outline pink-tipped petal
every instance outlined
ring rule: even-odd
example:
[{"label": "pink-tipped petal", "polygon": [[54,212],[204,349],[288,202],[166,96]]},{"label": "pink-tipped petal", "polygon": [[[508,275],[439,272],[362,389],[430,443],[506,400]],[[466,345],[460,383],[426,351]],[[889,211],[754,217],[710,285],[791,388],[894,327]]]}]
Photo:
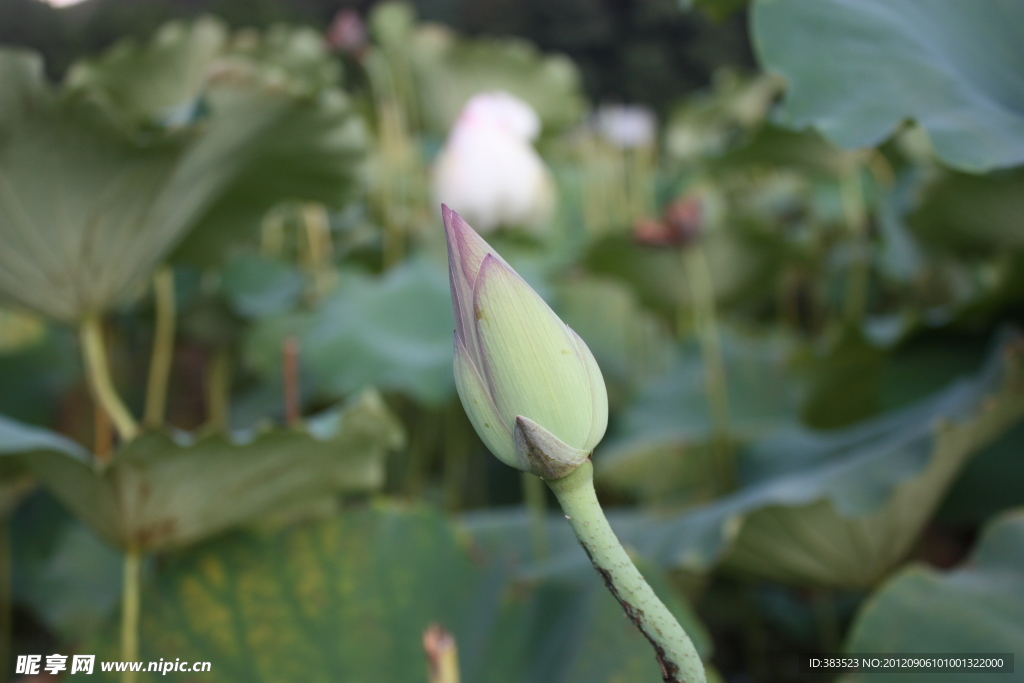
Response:
[{"label": "pink-tipped petal", "polygon": [[454,210],[442,203],[442,215],[445,227],[449,262],[449,275],[454,317],[456,328],[470,356],[479,364],[479,345],[473,319],[473,290],[484,258],[489,255],[506,265],[504,261]]}]

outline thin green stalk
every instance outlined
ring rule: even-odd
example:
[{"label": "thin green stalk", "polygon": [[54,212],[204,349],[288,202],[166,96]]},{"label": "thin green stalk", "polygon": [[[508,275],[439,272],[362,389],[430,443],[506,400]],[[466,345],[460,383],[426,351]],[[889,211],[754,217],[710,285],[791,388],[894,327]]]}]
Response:
[{"label": "thin green stalk", "polygon": [[126,443],[134,439],[138,432],[138,425],[114,387],[111,377],[103,339],[101,318],[96,314],[90,314],[83,319],[80,325],[80,336],[88,384],[94,399],[107,413],[114,425],[122,441]]},{"label": "thin green stalk", "polygon": [[301,396],[299,370],[299,340],[295,335],[285,338],[282,347],[282,372],[285,424],[291,428],[297,427],[301,422]]},{"label": "thin green stalk", "polygon": [[[139,548],[129,547],[125,553],[123,569],[122,617],[121,626],[121,659],[130,662],[138,661],[139,653],[139,630],[142,556]],[[137,672],[129,670],[124,673],[123,683],[134,683],[137,679]]]},{"label": "thin green stalk", "polygon": [[535,475],[524,471],[521,475],[522,484],[526,506],[528,512],[531,543],[534,559],[539,561],[549,556],[549,544],[546,521],[547,515],[546,499],[543,480]]},{"label": "thin green stalk", "polygon": [[692,298],[693,321],[701,349],[712,430],[712,449],[721,484],[725,490],[732,488],[735,482],[735,471],[732,452],[728,393],[712,280],[706,257],[699,245],[693,245],[683,251],[684,267]]},{"label": "thin green stalk", "polygon": [[155,429],[162,427],[165,419],[167,392],[173,357],[176,311],[173,270],[168,265],[158,269],[154,275],[153,283],[156,317],[153,349],[148,377],[145,409],[143,423],[146,428]]},{"label": "thin green stalk", "polygon": [[589,459],[571,473],[559,479],[547,480],[548,485],[555,494],[574,532],[610,591],[623,607],[627,615],[654,647],[664,682],[669,683],[703,683],[707,679],[699,656],[690,639],[676,619],[654,592],[633,563],[612,530],[597,499],[593,484],[593,467]]},{"label": "thin green stalk", "polygon": [[229,426],[231,373],[230,362],[230,353],[225,347],[215,350],[207,365],[206,376],[206,398],[208,423],[215,429],[221,432],[226,432]]},{"label": "thin green stalk", "polygon": [[870,263],[868,257],[868,234],[867,215],[861,178],[861,170],[859,164],[852,169],[842,174],[840,180],[840,187],[842,204],[850,236],[850,242],[854,251],[850,264],[846,292],[844,316],[848,323],[859,324],[865,313],[866,309],[870,270]]}]

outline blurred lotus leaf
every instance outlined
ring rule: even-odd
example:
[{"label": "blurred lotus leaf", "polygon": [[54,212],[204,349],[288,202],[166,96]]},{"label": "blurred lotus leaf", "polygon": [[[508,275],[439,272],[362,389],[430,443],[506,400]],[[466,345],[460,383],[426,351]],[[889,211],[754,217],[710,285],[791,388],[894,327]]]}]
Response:
[{"label": "blurred lotus leaf", "polygon": [[784,77],[789,85],[783,112],[793,127],[813,125],[834,142],[850,149],[878,145],[908,118],[916,120],[929,134],[939,157],[952,166],[973,171],[1024,164],[1024,82],[1020,77],[1024,59],[1018,47],[1024,40],[1024,5],[1014,0],[979,3],[943,0],[755,0],[752,11],[753,38],[763,67]]},{"label": "blurred lotus leaf", "polygon": [[1024,245],[1024,230],[1021,225],[1021,216],[1024,212],[1024,170],[1017,169],[983,176],[954,172],[943,172],[925,186],[916,208],[908,218],[910,225],[922,239],[957,252],[993,253],[1008,249],[1020,250]]},{"label": "blurred lotus leaf", "polygon": [[[121,598],[123,557],[120,552],[102,541],[87,527],[61,510],[40,510],[39,497],[33,497],[26,505],[28,514],[21,516],[21,510],[12,522],[12,552],[14,568],[13,589],[15,601],[23,606],[29,606],[45,625],[61,637],[71,640],[105,626]],[[46,497],[51,509],[59,505]]]},{"label": "blurred lotus leaf", "polygon": [[244,253],[229,259],[222,273],[221,289],[236,313],[246,317],[262,317],[292,309],[298,303],[305,286],[305,280],[297,268],[279,260],[267,258],[255,253]]},{"label": "blurred lotus leaf", "polygon": [[835,177],[853,167],[860,155],[836,147],[814,130],[794,131],[772,125],[764,125],[755,132],[746,143],[731,149],[714,161],[714,169],[718,171],[741,170],[748,172],[751,167],[769,170],[782,168],[795,170],[808,174]]},{"label": "blurred lotus leaf", "polygon": [[936,516],[943,522],[958,524],[981,524],[994,515],[1012,507],[1024,506],[1024,489],[1019,483],[1024,480],[1024,458],[1020,457],[1024,449],[1024,423],[1021,423],[970,461],[945,499]]},{"label": "blurred lotus leaf", "polygon": [[[621,235],[602,238],[592,246],[586,260],[591,271],[598,275],[623,280],[631,286],[643,305],[673,317],[678,315],[680,307],[690,307],[692,298],[679,250],[647,247]],[[746,295],[762,296],[772,291],[766,281],[776,270],[780,263],[780,252],[772,244],[733,225],[719,225],[709,230],[699,243],[707,260],[716,301],[724,307],[742,302]]]},{"label": "blurred lotus leaf", "polygon": [[559,289],[557,310],[564,322],[586,340],[606,379],[614,381],[626,389],[643,382],[664,369],[669,363],[672,343],[665,325],[655,316],[642,308],[631,290],[619,281],[606,278],[584,277],[569,281]]},{"label": "blurred lotus leaf", "polygon": [[436,134],[445,135],[467,101],[474,95],[484,91],[503,90],[527,102],[539,114],[545,131],[560,130],[582,119],[586,105],[577,66],[567,57],[559,55],[545,56],[532,43],[516,38],[463,38],[450,29],[439,24],[415,24],[415,12],[406,3],[386,2],[376,6],[369,20],[374,39],[387,56],[392,77],[400,95],[410,96],[402,91],[410,87],[425,128]]},{"label": "blurred lotus leaf", "polygon": [[194,438],[146,432],[119,451],[108,466],[95,465],[83,448],[60,435],[0,418],[0,454],[19,457],[56,496],[105,540],[121,548],[136,546],[147,552],[183,546],[280,508],[329,492],[370,492],[383,484],[385,453],[403,444],[403,430],[376,393],[369,390],[339,409],[309,419],[302,429],[266,430],[244,438],[227,438],[216,433]]},{"label": "blurred lotus leaf", "polygon": [[441,133],[446,132],[471,96],[481,91],[500,90],[510,93],[530,104],[539,116],[545,131],[559,130],[578,122],[583,116],[585,105],[579,73],[574,63],[565,56],[545,56],[530,43],[520,39],[510,38],[462,39],[441,24],[421,27],[415,34],[413,47],[414,65],[419,80],[424,122],[429,129]]},{"label": "blurred lotus leaf", "polygon": [[[185,658],[217,662],[213,670],[194,679],[248,683],[291,681],[364,681],[406,683],[424,678],[423,632],[430,623],[442,623],[456,638],[463,680],[509,683],[535,679],[551,683],[608,683],[625,680],[657,680],[660,674],[646,641],[634,630],[592,570],[558,581],[525,584],[514,581],[508,563],[478,551],[470,555],[462,542],[462,530],[430,510],[386,504],[343,513],[331,520],[297,526],[272,535],[248,533],[168,559],[145,594],[140,643],[144,659]],[[654,583],[675,610],[695,626],[695,636],[706,649],[707,637],[681,601],[671,594],[668,582],[655,570]]]},{"label": "blurred lotus leaf", "polygon": [[402,391],[423,402],[438,406],[455,393],[452,370],[452,324],[449,286],[445,269],[425,260],[412,260],[395,267],[382,276],[342,273],[337,289],[309,312],[298,312],[262,319],[247,339],[245,354],[248,364],[262,374],[275,377],[280,371],[280,355],[283,341],[294,334],[298,339],[302,366],[313,387],[332,395],[344,395],[370,385],[386,390]]},{"label": "blurred lotus leaf", "polygon": [[954,382],[950,387],[911,406],[843,430],[821,433],[794,426],[752,446],[743,461],[749,485],[735,494],[672,519],[657,521],[646,514],[623,519],[617,530],[641,552],[671,566],[700,571],[719,561],[734,569],[774,580],[842,587],[868,587],[880,580],[907,554],[919,532],[969,458],[1024,417],[1024,379],[1021,342],[1013,338],[998,347],[986,365],[976,376]]},{"label": "blurred lotus leaf", "polygon": [[[985,528],[968,562],[961,568],[947,572],[916,564],[904,569],[865,602],[851,629],[846,648],[848,652],[1019,653],[1024,642],[1024,511],[1016,510],[995,519]],[[877,681],[883,683],[906,680],[906,676],[880,672],[867,675],[843,677],[842,682]],[[929,680],[945,683],[958,683],[967,679],[963,673],[929,673]]]},{"label": "blurred lotus leaf", "polygon": [[[608,486],[646,498],[658,498],[683,493],[698,482],[708,480],[710,461],[708,446],[714,437],[705,380],[705,367],[699,347],[694,343],[686,346],[667,371],[655,378],[620,416],[609,436],[598,448],[595,459],[597,479]],[[738,443],[748,443],[796,421],[804,390],[800,383],[792,379],[786,368],[793,345],[782,338],[757,339],[728,333],[721,337],[729,404],[730,438]]]},{"label": "blurred lotus leaf", "polygon": [[766,74],[750,79],[743,78],[733,71],[724,69],[715,73],[711,91],[693,97],[671,114],[665,126],[665,150],[669,157],[678,161],[691,162],[717,158],[755,131],[764,122],[772,103],[782,89],[782,82],[778,77]]},{"label": "blurred lotus leaf", "polygon": [[[0,79],[5,85],[0,100],[0,294],[54,319],[72,323],[139,295],[155,265],[175,249],[201,263],[216,262],[225,246],[253,231],[265,209],[285,199],[308,199],[339,205],[346,200],[364,144],[364,132],[344,93],[331,86],[312,91],[307,78],[291,77],[288,66],[272,62],[284,49],[267,49],[264,63],[232,47],[222,26],[211,19],[188,26],[170,24],[148,45],[121,44],[105,56],[73,67],[62,89],[46,84],[38,57],[24,52],[0,51]],[[298,31],[290,39],[307,46],[310,38]],[[284,34],[271,32],[268,42],[286,43]],[[244,42],[260,44],[255,34],[246,34]]]}]

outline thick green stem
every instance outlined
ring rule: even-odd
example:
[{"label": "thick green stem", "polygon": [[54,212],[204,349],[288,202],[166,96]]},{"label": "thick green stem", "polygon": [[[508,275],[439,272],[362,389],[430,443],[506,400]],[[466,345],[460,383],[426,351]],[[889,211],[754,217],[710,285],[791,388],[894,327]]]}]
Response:
[{"label": "thick green stem", "polygon": [[[123,569],[122,617],[121,624],[121,659],[128,662],[138,661],[139,651],[139,630],[142,556],[139,548],[129,547],[125,553]],[[129,670],[123,676],[123,683],[134,683],[137,679],[137,673]]]},{"label": "thick green stem", "polygon": [[693,321],[701,349],[712,430],[712,450],[722,488],[726,490],[733,488],[735,477],[730,431],[729,402],[725,370],[718,327],[714,291],[709,268],[704,252],[697,244],[683,251],[684,266],[692,298]]},{"label": "thick green stem", "polygon": [[593,484],[593,468],[589,459],[566,477],[546,481],[559,501],[571,526],[606,585],[625,610],[626,614],[653,645],[665,683],[702,683],[707,679],[699,656],[690,639],[676,619],[654,592],[638,570],[610,527],[596,496]]},{"label": "thick green stem", "polygon": [[117,430],[122,442],[129,442],[138,434],[138,425],[118,394],[112,381],[103,340],[102,325],[99,315],[90,314],[81,321],[80,335],[88,383],[94,399],[106,412]]},{"label": "thick green stem", "polygon": [[154,298],[156,315],[153,349],[148,377],[145,410],[143,424],[150,429],[159,429],[163,424],[165,416],[168,384],[172,364],[175,332],[176,308],[173,270],[167,265],[157,270],[153,279]]},{"label": "thick green stem", "polygon": [[549,544],[547,534],[546,519],[547,515],[545,493],[543,480],[535,475],[528,472],[522,472],[521,476],[524,496],[529,518],[529,526],[531,543],[534,559],[539,561],[545,559],[549,554]]}]

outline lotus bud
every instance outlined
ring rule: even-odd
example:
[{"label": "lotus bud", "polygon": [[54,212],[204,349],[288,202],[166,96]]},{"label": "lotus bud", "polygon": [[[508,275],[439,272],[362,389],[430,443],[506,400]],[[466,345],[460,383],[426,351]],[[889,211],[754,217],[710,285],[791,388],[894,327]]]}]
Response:
[{"label": "lotus bud", "polygon": [[455,324],[454,374],[460,399],[475,429],[491,452],[506,464],[548,479],[564,477],[586,461],[605,432],[608,414],[607,392],[599,367],[584,341],[559,318],[544,301],[458,214],[442,204],[448,249],[450,282]]}]

